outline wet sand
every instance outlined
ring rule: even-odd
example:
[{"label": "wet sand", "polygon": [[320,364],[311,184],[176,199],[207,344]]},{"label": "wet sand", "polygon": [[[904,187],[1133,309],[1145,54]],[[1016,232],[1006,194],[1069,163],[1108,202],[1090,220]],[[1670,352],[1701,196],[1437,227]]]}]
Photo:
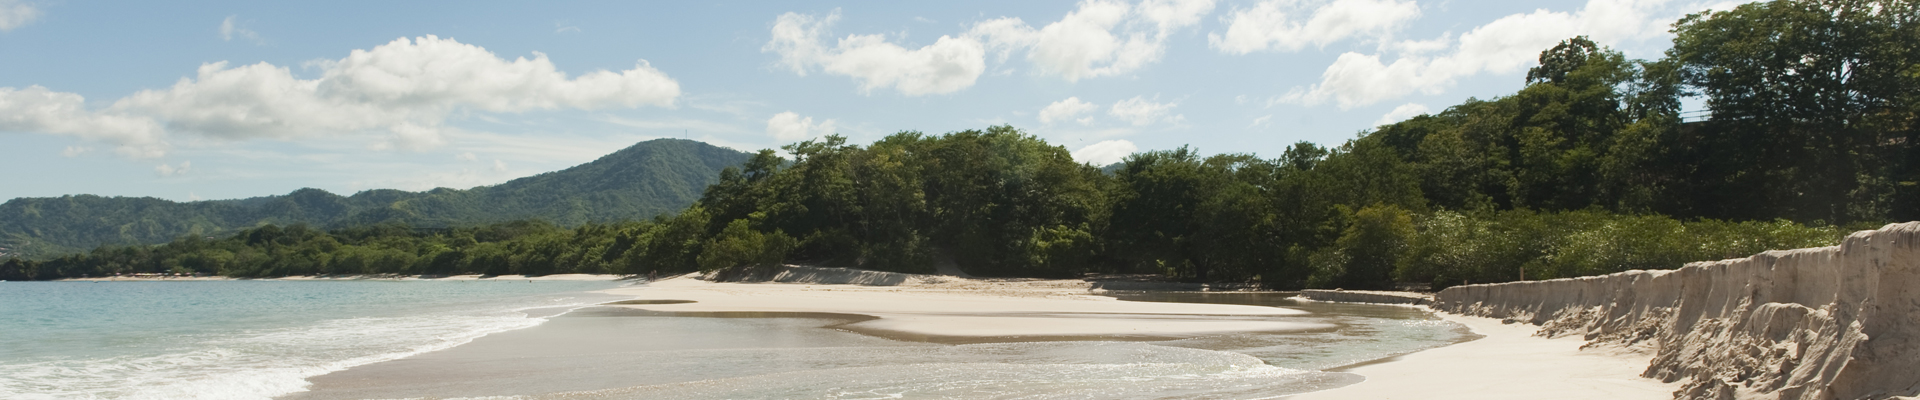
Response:
[{"label": "wet sand", "polygon": [[1607,347],[1581,349],[1587,342],[1580,337],[1547,338],[1532,336],[1539,327],[1527,324],[1503,324],[1500,320],[1439,313],[1444,319],[1466,325],[1483,338],[1340,370],[1366,376],[1365,382],[1331,390],[1287,397],[1291,400],[1349,399],[1544,399],[1591,400],[1672,399],[1680,384],[1639,377],[1653,355]]}]

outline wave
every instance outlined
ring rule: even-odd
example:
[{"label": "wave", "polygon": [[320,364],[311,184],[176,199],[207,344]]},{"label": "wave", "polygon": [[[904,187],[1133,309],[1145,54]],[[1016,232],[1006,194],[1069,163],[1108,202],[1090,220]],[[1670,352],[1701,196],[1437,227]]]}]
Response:
[{"label": "wave", "polygon": [[[507,309],[476,315],[469,313],[331,319],[296,327],[245,330],[171,338],[174,343],[136,355],[86,358],[44,357],[40,359],[0,363],[0,398],[29,400],[50,399],[251,399],[268,398],[306,390],[306,378],[362,365],[398,359],[461,345],[490,334],[532,327],[565,312],[592,305],[574,298],[574,302]],[[560,313],[530,313],[533,309],[564,307]]]}]

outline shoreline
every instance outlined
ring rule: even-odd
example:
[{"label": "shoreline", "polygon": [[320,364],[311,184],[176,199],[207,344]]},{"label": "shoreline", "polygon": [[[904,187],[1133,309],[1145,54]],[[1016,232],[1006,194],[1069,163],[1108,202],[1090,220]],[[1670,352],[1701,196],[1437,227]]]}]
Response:
[{"label": "shoreline", "polygon": [[[1084,281],[982,280],[915,274],[882,286],[805,282],[719,283],[681,276],[637,286],[595,291],[629,298],[597,305],[596,314],[661,317],[792,317],[826,321],[806,329],[912,344],[953,344],[1096,340],[1109,341],[1159,341],[1243,332],[1282,332],[1327,329],[1317,324],[1277,320],[1306,313],[1277,307],[1123,301],[1106,295]],[[1652,355],[1611,348],[1581,349],[1586,342],[1578,338],[1549,339],[1533,336],[1538,327],[1440,312],[1424,306],[1366,304],[1376,306],[1417,308],[1482,336],[1411,353],[1325,368],[1318,371],[1360,375],[1362,380],[1356,384],[1284,396],[1289,399],[1378,398],[1466,399],[1507,398],[1669,399],[1678,386],[1638,377]],[[472,356],[468,353],[493,351],[476,348],[411,356],[400,360],[308,378],[314,391],[295,393],[288,398],[327,398],[369,389],[353,379],[375,379],[376,371],[393,371],[397,364],[445,362],[442,358]],[[521,336],[538,334],[544,330],[489,335]],[[585,356],[547,355],[590,360]]]},{"label": "shoreline", "polygon": [[[1302,400],[1359,398],[1380,399],[1522,399],[1545,398],[1580,399],[1670,399],[1681,386],[1639,376],[1654,355],[1641,350],[1589,345],[1580,337],[1547,338],[1535,336],[1540,326],[1446,313],[1423,305],[1356,303],[1372,306],[1416,308],[1466,328],[1479,337],[1398,356],[1369,360],[1322,370],[1362,375],[1366,380],[1353,385],[1284,397]],[[883,337],[949,343],[972,343],[967,338],[1010,339],[1014,338],[1072,340],[1074,335],[1050,334],[1045,326],[1017,326],[1023,324],[1074,323],[1078,321],[968,319],[974,316],[940,316],[951,321],[926,321],[929,317],[899,312],[906,307],[879,297],[864,305],[835,304],[831,300],[767,305],[751,297],[839,293],[895,294],[940,295],[953,291],[938,284],[892,288],[880,286],[789,284],[728,284],[676,279],[657,283],[652,288],[678,288],[694,292],[707,290],[732,293],[687,303],[659,304],[626,304],[619,307],[661,312],[721,312],[776,311],[837,313],[869,316],[873,319],[841,324],[838,328]],[[1057,284],[1032,281],[1033,288],[1003,287],[986,294],[1116,300],[1090,291],[1070,292]],[[604,292],[636,295],[638,301],[686,300],[693,293],[647,293],[648,289],[624,288]],[[1178,329],[1165,329],[1138,337],[1144,341],[1232,331],[1183,332]],[[1123,335],[1123,325],[1093,336]],[[1118,307],[1142,306],[1154,303],[1116,301]],[[960,332],[959,324],[990,325]],[[740,293],[757,289],[794,293]],[[1203,315],[1211,313],[1199,310],[1182,310]],[[973,287],[962,290],[980,291],[986,288]],[[1001,286],[987,281],[984,286]]]},{"label": "shoreline", "polygon": [[1595,399],[1671,399],[1682,384],[1665,382],[1639,376],[1654,355],[1641,349],[1628,349],[1611,346],[1587,346],[1588,342],[1580,337],[1545,338],[1533,335],[1540,327],[1523,323],[1505,323],[1501,320],[1448,313],[1421,306],[1444,320],[1463,325],[1482,337],[1427,350],[1326,370],[1353,373],[1366,377],[1361,383],[1327,390],[1283,397],[1290,400],[1350,399]]},{"label": "shoreline", "polygon": [[539,276],[507,275],[480,275],[474,274],[445,276],[423,275],[347,274],[342,275],[290,276],[267,278],[239,278],[223,276],[134,277],[128,276],[77,278],[63,278],[44,282],[184,282],[207,281],[500,281],[519,280],[542,281],[611,281],[640,279],[635,275],[593,274],[558,274]]}]

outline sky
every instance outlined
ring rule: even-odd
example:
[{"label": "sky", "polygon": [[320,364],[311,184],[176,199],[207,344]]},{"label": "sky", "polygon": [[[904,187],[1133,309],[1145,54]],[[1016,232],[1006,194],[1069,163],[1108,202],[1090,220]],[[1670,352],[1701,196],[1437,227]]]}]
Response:
[{"label": "sky", "polygon": [[687,138],[750,152],[835,134],[861,145],[904,130],[936,134],[1007,124],[1064,147],[1079,161],[1104,166],[1133,152],[1190,146],[1204,154],[1249,153],[1270,159],[1300,140],[1333,146],[1375,127],[1478,98],[1503,96],[1519,90],[1542,49],[1581,34],[1634,58],[1657,59],[1670,45],[1670,23],[1691,12],[1728,9],[1739,2],[1679,0],[1231,0],[879,2],[429,2],[297,2],[0,0],[0,199],[87,194],[190,200],[244,198],[317,188],[345,195],[368,189],[469,188],[562,169],[653,138]]}]

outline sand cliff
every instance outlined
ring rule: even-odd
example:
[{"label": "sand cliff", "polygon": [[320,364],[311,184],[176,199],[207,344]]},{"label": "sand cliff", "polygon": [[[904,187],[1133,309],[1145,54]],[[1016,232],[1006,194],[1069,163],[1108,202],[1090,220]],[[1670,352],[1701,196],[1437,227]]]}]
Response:
[{"label": "sand cliff", "polygon": [[1656,354],[1643,375],[1668,382],[1685,382],[1674,397],[1689,399],[1879,399],[1920,394],[1920,243],[1920,221],[1853,233],[1839,246],[1767,252],[1747,258],[1695,263],[1671,271],[1631,271],[1595,277],[1453,287],[1436,295],[1434,308],[1448,312],[1512,320],[1541,326],[1540,334],[1551,337],[1579,335],[1593,343],[1648,349]]}]

